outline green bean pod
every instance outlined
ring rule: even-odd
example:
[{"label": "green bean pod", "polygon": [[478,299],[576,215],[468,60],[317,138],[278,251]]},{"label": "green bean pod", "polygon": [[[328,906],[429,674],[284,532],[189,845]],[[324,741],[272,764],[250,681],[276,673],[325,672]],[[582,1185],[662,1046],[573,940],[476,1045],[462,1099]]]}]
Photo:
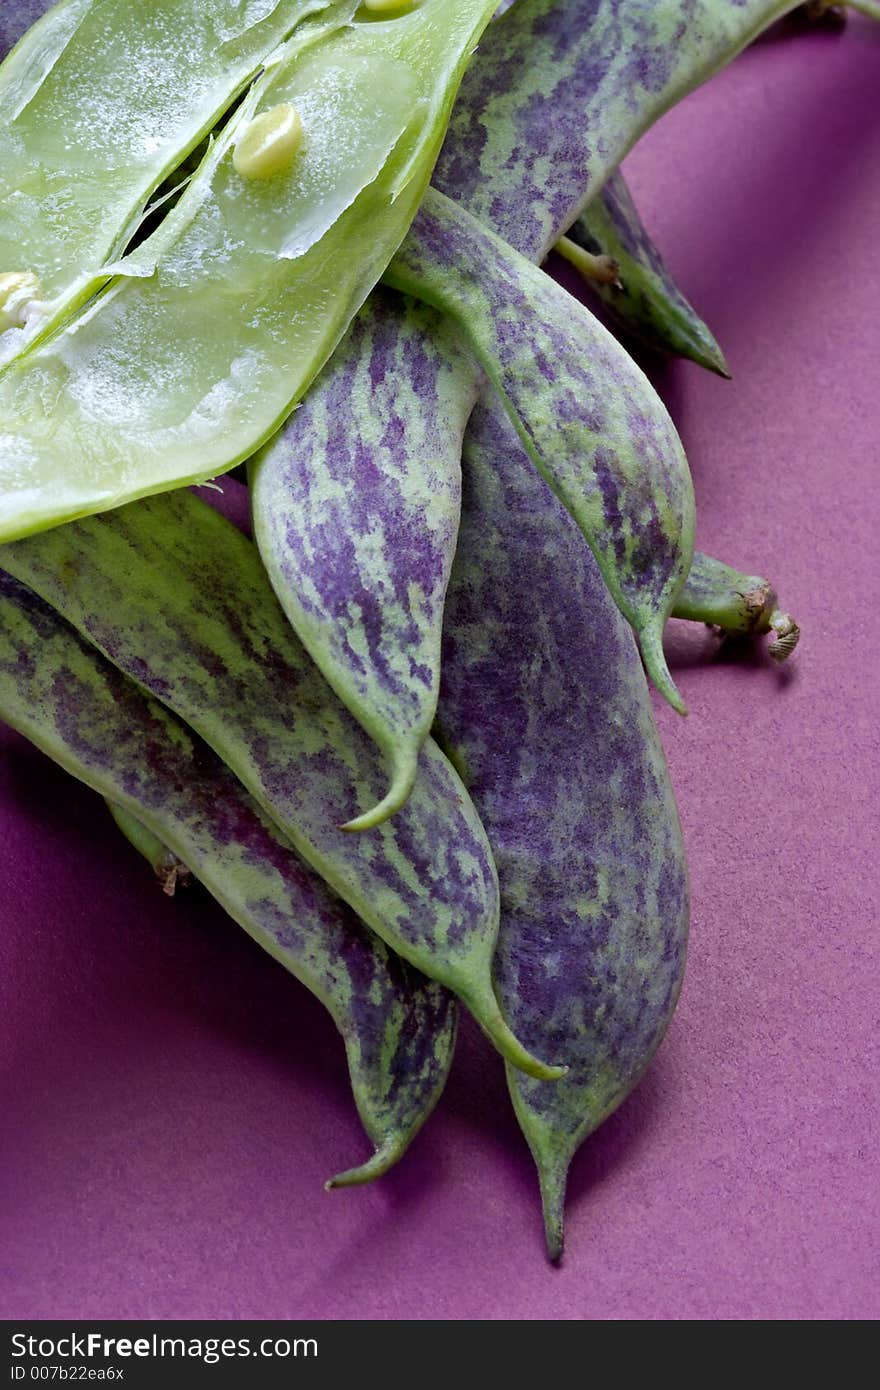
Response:
[{"label": "green bean pod", "polygon": [[[300,25],[220,132],[184,193],[154,233],[126,257],[103,269],[116,277],[80,314],[0,376],[0,480],[0,540],[8,540],[191,481],[210,480],[248,457],[277,430],[332,352],[401,240],[417,208],[441,142],[458,82],[481,30],[491,16],[494,0],[422,0],[416,8],[377,21],[359,10],[347,25]],[[250,177],[235,167],[235,153],[255,120],[288,105],[296,109],[303,123],[303,148],[272,177]]]},{"label": "green bean pod", "polygon": [[121,253],[153,191],[206,135],[279,46],[306,17],[339,8],[328,0],[267,0],[244,7],[232,0],[150,0],[150,4],[132,4],[130,0],[63,0],[29,30],[0,69],[0,272],[26,270],[39,281],[28,315],[0,332],[0,362],[10,361],[63,320],[107,278],[101,267]]},{"label": "green bean pod", "polygon": [[308,862],[390,947],[461,996],[501,1052],[515,1064],[551,1078],[561,1073],[526,1053],[506,1025],[492,987],[491,968],[498,927],[497,875],[483,827],[455,771],[432,742],[425,743],[414,792],[400,815],[365,837],[346,833],[338,824],[354,805],[374,805],[384,781],[381,759],[368,736],[339,703],[298,642],[276,600],[254,545],[190,491],[178,490],[0,548],[0,565],[48,602],[107,657],[179,715],[214,749]]},{"label": "green bean pod", "polygon": [[0,716],[78,779],[109,799],[130,827],[134,821],[181,860],[253,939],[297,978],[326,1006],[344,1039],[356,1105],[376,1152],[366,1164],[334,1180],[336,1186],[364,1182],[382,1174],[399,1159],[431,1112],[443,1088],[453,1055],[456,1019],[455,1003],[442,987],[425,979],[390,952],[302,861],[222,762],[175,717],[117,670],[32,592],[0,571]]}]

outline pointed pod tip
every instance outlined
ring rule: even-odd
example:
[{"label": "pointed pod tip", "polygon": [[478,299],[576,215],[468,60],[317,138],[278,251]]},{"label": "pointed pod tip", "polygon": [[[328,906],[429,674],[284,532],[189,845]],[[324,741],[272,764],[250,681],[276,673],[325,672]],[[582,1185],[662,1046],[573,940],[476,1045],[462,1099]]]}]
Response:
[{"label": "pointed pod tip", "polygon": [[556,1165],[548,1165],[538,1160],[538,1168],[544,1223],[546,1248],[549,1261],[557,1266],[561,1263],[564,1252],[564,1212],[568,1164],[566,1163],[562,1172],[558,1173]]},{"label": "pointed pod tip", "polygon": [[663,320],[659,325],[659,344],[663,350],[675,356],[691,361],[702,368],[729,381],[731,376],[723,351],[711,330],[688,302],[684,301],[676,305],[668,297],[664,297],[665,302],[658,307],[665,310],[665,333]]},{"label": "pointed pod tip", "polygon": [[546,1237],[546,1246],[548,1259],[553,1265],[557,1267],[561,1264],[564,1252],[564,1238],[562,1229],[557,1232],[548,1230],[545,1231]]},{"label": "pointed pod tip", "polygon": [[385,797],[370,810],[346,823],[339,825],[338,829],[347,833],[358,833],[377,828],[403,808],[412,790],[416,778],[418,748],[414,753],[410,753],[396,763],[391,785]]},{"label": "pointed pod tip", "polygon": [[731,380],[732,376],[721,348],[707,328],[703,338],[691,355],[693,361],[712,373],[726,380]]},{"label": "pointed pod tip", "polygon": [[688,709],[686,704],[674,684],[670,683],[670,689],[661,689],[660,692],[675,711],[677,713],[683,717],[688,717]]},{"label": "pointed pod tip", "polygon": [[324,1190],[328,1192],[340,1189],[365,1185],[385,1175],[403,1155],[406,1145],[397,1140],[387,1139],[364,1164],[336,1175],[324,1183]]},{"label": "pointed pod tip", "polygon": [[546,1063],[537,1058],[525,1048],[505,1025],[504,1031],[493,1029],[490,1033],[490,1037],[504,1057],[515,1067],[534,1079],[549,1082],[559,1081],[567,1075],[569,1069],[568,1065]]},{"label": "pointed pod tip", "polygon": [[513,1067],[537,1080],[546,1081],[558,1081],[568,1073],[568,1066],[545,1063],[533,1056],[518,1039],[504,1019],[490,986],[490,999],[472,995],[462,997],[490,1040],[501,1054]]},{"label": "pointed pod tip", "polygon": [[673,317],[669,325],[667,349],[676,355],[692,361],[697,365],[712,373],[729,380],[731,376],[723,351],[711,330],[690,305],[685,303]]},{"label": "pointed pod tip", "polygon": [[683,716],[687,716],[687,707],[669,671],[663,648],[662,635],[662,622],[656,626],[652,624],[645,627],[638,633],[639,646],[646,669],[654,686],[676,712]]},{"label": "pointed pod tip", "polygon": [[728,368],[726,362],[722,356],[719,360],[715,361],[710,359],[706,360],[701,363],[705,368],[722,379],[729,381],[733,379],[732,374]]},{"label": "pointed pod tip", "polygon": [[546,1063],[534,1057],[519,1041],[502,1019],[500,1027],[495,1021],[489,1029],[489,1036],[503,1056],[515,1067],[535,1079],[548,1082],[558,1081],[568,1073],[568,1066]]},{"label": "pointed pod tip", "polygon": [[536,1069],[531,1074],[535,1075],[538,1079],[553,1081],[559,1080],[565,1077],[570,1070],[568,1065],[562,1064],[546,1064],[538,1062],[535,1065]]}]

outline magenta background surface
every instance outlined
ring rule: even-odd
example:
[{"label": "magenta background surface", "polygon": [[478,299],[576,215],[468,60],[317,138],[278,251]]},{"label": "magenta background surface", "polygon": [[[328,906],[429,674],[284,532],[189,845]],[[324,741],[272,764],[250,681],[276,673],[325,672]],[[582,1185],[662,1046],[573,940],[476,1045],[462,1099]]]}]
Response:
[{"label": "magenta background surface", "polygon": [[507,1104],[500,1064],[468,1026],[446,1098],[401,1168],[373,1189],[324,1195],[321,1180],[366,1154],[335,1031],[320,1007],[201,896],[164,901],[134,853],[118,840],[100,802],[11,734],[2,733],[0,881],[0,1317],[746,1319],[874,1318],[880,1313],[878,1138],[878,768],[880,457],[880,29],[854,18],[848,32],[772,35],[662,121],[626,163],[633,189],[674,273],[718,334],[735,377],[730,384],[678,363],[657,376],[690,454],[698,494],[700,546],[774,580],[805,632],[791,670],[778,670],[763,656],[718,659],[712,636],[674,623],[668,647],[691,717],[658,710],[689,847],[693,889],[693,940],[683,999],[667,1040],[643,1085],[582,1151],[572,1172],[566,1262],[558,1272],[544,1262],[534,1173]]}]

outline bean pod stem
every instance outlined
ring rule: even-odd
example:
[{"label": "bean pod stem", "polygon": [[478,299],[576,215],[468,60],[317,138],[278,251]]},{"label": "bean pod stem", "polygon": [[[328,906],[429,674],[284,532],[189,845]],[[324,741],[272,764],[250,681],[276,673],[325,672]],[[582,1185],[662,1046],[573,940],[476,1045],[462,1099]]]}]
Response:
[{"label": "bean pod stem", "polygon": [[780,609],[776,591],[766,579],[744,573],[701,552],[695,552],[687,581],[676,602],[673,617],[704,623],[718,629],[724,634],[756,637],[770,633],[774,634],[768,648],[770,656],[779,663],[788,659],[797,647],[801,629],[791,616]]}]

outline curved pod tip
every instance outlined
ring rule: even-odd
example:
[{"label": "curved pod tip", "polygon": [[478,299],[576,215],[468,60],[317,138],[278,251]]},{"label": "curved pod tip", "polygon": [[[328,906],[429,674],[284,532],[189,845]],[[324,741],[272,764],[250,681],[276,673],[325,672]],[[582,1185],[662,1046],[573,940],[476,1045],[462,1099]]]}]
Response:
[{"label": "curved pod tip", "polygon": [[416,779],[418,750],[403,760],[399,761],[395,766],[391,785],[385,797],[375,806],[368,811],[346,823],[339,825],[339,829],[347,833],[358,833],[377,828],[403,808],[409,797]]},{"label": "curved pod tip", "polygon": [[662,624],[652,624],[638,631],[637,635],[643,662],[653,685],[677,713],[686,716],[687,707],[670,674],[663,649],[662,634]]},{"label": "curved pod tip", "polygon": [[328,1192],[340,1189],[365,1185],[385,1175],[402,1157],[407,1145],[399,1141],[388,1138],[380,1145],[370,1159],[358,1167],[346,1170],[326,1181],[323,1189]]},{"label": "curved pod tip", "polygon": [[569,1069],[566,1065],[555,1065],[546,1063],[534,1057],[515,1036],[503,1017],[493,994],[490,1002],[483,997],[461,994],[462,998],[487,1036],[499,1052],[513,1067],[538,1080],[545,1081],[557,1081],[566,1075]]}]

